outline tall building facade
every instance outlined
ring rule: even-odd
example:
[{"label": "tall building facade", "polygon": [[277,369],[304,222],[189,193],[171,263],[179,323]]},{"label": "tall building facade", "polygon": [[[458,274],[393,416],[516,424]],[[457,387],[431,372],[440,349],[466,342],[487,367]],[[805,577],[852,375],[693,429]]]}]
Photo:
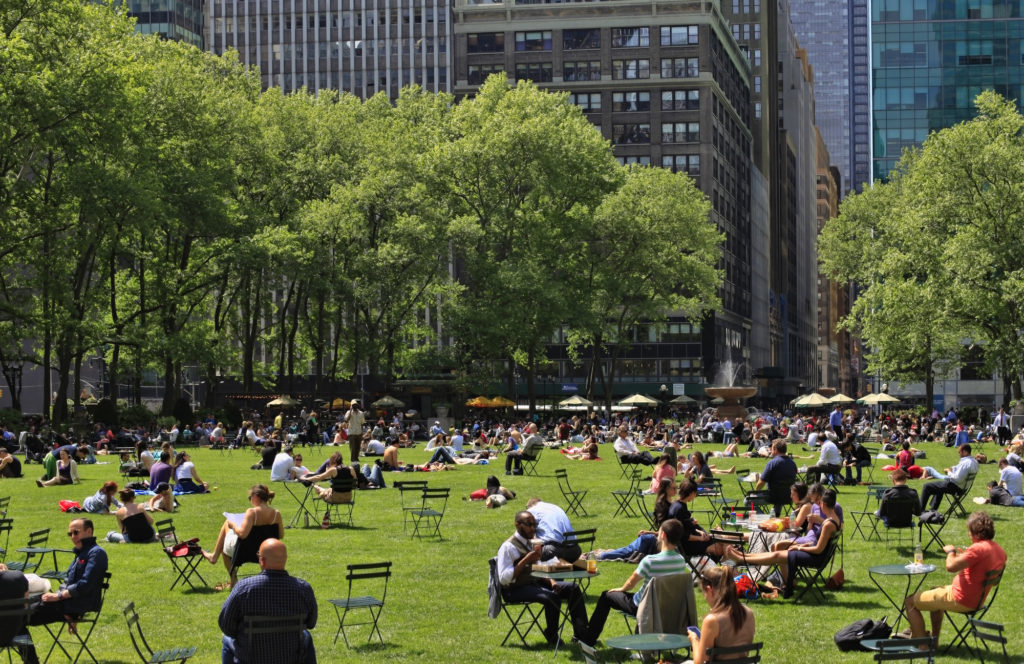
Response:
[{"label": "tall building facade", "polygon": [[919,0],[876,0],[872,5],[872,51],[874,176],[883,179],[895,166],[904,148],[920,145],[929,133],[972,118],[975,114],[973,99],[983,90],[992,89],[1009,99],[1024,100],[1024,3],[1019,0],[946,0],[942,2]]},{"label": "tall building facade", "polygon": [[129,15],[136,19],[136,32],[143,34],[157,34],[166,39],[182,41],[204,50],[203,0],[124,0],[123,4],[127,6]]},{"label": "tall building facade", "polygon": [[[571,99],[610,141],[621,163],[650,164],[688,173],[712,202],[711,217],[725,235],[722,266],[726,278],[721,291],[723,310],[699,323],[674,316],[662,330],[652,328],[628,350],[622,382],[663,382],[700,384],[714,380],[722,365],[749,366],[751,322],[751,193],[750,68],[716,3],[687,0],[680,2],[593,2],[563,3],[522,0],[457,0],[455,7],[455,93],[472,94],[488,75],[502,71],[510,80],[530,79],[542,88],[569,91]],[[571,382],[582,375],[556,346],[552,351],[560,381]]]},{"label": "tall building facade", "polygon": [[864,184],[871,182],[870,121],[870,30],[868,0],[790,0],[791,23],[815,71],[815,91],[816,121],[832,159],[841,173],[840,193],[841,197],[853,190],[860,191]]},{"label": "tall building facade", "polygon": [[209,50],[219,54],[230,48],[237,50],[241,61],[248,66],[259,67],[265,87],[279,87],[287,93],[304,87],[313,92],[326,89],[346,91],[364,99],[382,90],[393,100],[403,87],[414,83],[431,92],[451,92],[450,5],[444,0],[205,0],[206,45]]}]

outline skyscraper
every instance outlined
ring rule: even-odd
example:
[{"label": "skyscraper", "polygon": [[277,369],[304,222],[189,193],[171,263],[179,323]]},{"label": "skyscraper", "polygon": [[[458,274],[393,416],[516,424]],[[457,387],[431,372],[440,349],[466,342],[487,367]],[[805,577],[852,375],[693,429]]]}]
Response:
[{"label": "skyscraper", "polygon": [[123,3],[128,7],[129,15],[136,19],[136,32],[143,34],[158,34],[164,38],[186,42],[200,48],[204,48],[203,13],[202,8],[203,0],[129,0]]},{"label": "skyscraper", "polygon": [[904,148],[921,144],[929,133],[969,119],[975,115],[973,100],[982,90],[991,89],[1010,99],[1024,100],[1024,5],[1018,0],[948,0],[941,2],[878,0],[872,6],[872,39],[874,176],[882,179],[894,168]]}]

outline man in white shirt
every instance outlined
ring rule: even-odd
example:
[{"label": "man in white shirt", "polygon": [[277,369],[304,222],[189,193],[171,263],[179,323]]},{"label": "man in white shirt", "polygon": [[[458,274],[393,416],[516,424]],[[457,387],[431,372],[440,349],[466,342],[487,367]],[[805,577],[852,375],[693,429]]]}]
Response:
[{"label": "man in white shirt", "polygon": [[466,429],[462,431],[456,431],[452,437],[449,444],[452,449],[457,453],[462,452],[465,441],[465,435],[469,433]]},{"label": "man in white shirt", "polygon": [[841,472],[842,460],[841,454],[835,442],[835,434],[831,431],[826,434],[825,442],[822,444],[819,458],[816,464],[808,469],[807,483],[818,482],[823,474],[837,475]]},{"label": "man in white shirt", "polygon": [[280,453],[275,456],[271,470],[271,481],[294,481],[290,470],[294,467],[294,460],[292,457],[293,448],[290,446],[285,446]]},{"label": "man in white shirt", "polygon": [[515,520],[516,532],[500,546],[497,556],[497,573],[503,599],[507,602],[518,602],[541,603],[544,608],[546,623],[543,633],[549,644],[557,644],[559,636],[558,627],[560,622],[562,601],[568,601],[574,636],[578,639],[586,637],[588,624],[586,612],[579,587],[574,584],[536,578],[531,575],[531,567],[537,563],[555,563],[556,558],[543,559],[542,545],[535,541],[538,521],[528,510],[516,513]]},{"label": "man in white shirt", "polygon": [[1009,464],[1005,459],[1001,459],[998,464],[1000,469],[1000,482],[1012,497],[1020,497],[1024,491],[1021,486],[1024,484],[1024,476],[1019,469]]},{"label": "man in white shirt", "polygon": [[[947,494],[962,494],[966,489],[968,481],[978,473],[978,464],[971,454],[972,450],[970,444],[965,444],[958,447],[960,458],[958,463],[944,474],[939,473],[932,467],[925,467],[925,476],[936,477],[938,481],[925,483],[921,495],[921,504],[922,510],[926,509],[937,510],[943,496]],[[930,507],[924,507],[930,502]]]},{"label": "man in white shirt", "polygon": [[655,463],[655,459],[646,451],[640,452],[633,441],[629,438],[628,429],[625,425],[620,425],[617,431],[618,435],[613,444],[614,451],[623,464],[636,464],[651,465]]}]

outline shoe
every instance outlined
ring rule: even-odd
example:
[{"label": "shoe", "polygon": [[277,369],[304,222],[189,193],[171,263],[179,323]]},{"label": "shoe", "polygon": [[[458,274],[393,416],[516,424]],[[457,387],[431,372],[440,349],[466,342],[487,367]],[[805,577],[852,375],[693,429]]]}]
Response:
[{"label": "shoe", "polygon": [[559,634],[557,628],[552,630],[546,629],[543,632],[545,639],[549,645],[553,646],[557,644],[559,640]]},{"label": "shoe", "polygon": [[781,593],[781,597],[784,599],[790,599],[794,594],[794,589],[789,586],[784,586]]},{"label": "shoe", "polygon": [[41,488],[44,486],[42,480],[38,479],[37,478],[36,483],[37,487]]},{"label": "shoe", "polygon": [[511,471],[506,471],[505,475],[508,476],[510,476],[512,474]]}]

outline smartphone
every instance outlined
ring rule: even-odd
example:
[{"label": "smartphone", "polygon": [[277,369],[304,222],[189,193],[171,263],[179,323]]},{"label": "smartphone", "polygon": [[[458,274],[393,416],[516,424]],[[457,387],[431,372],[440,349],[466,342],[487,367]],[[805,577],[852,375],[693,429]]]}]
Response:
[{"label": "smartphone", "polygon": [[701,637],[701,632],[699,628],[695,626],[689,626],[688,625],[687,630],[694,633],[698,639]]}]

